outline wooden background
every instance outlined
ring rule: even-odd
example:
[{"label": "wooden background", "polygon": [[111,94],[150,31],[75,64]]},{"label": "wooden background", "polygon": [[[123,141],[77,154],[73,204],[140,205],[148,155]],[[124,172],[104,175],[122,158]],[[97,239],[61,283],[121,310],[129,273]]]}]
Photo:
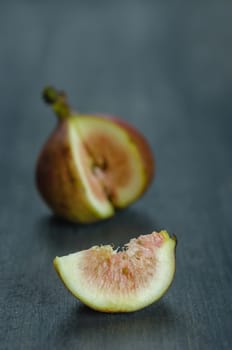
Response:
[{"label": "wooden background", "polygon": [[[228,1],[141,0],[97,1],[19,1],[0,1],[0,259],[0,346],[2,350],[97,349],[220,350],[231,349],[232,339],[232,290],[232,252],[231,248],[232,230],[232,139],[231,135],[232,123],[232,24],[231,19],[232,3]],[[151,188],[141,200],[112,219],[95,225],[72,225],[53,217],[38,196],[34,184],[34,167],[40,148],[55,125],[55,119],[40,98],[41,90],[45,84],[52,84],[67,91],[74,106],[85,112],[107,112],[122,116],[145,134],[155,152],[157,163],[157,176]],[[132,237],[164,228],[178,236],[176,277],[171,288],[162,300],[138,313],[113,315],[93,312],[74,299],[61,284],[52,266],[53,257],[103,243],[123,244]]]}]

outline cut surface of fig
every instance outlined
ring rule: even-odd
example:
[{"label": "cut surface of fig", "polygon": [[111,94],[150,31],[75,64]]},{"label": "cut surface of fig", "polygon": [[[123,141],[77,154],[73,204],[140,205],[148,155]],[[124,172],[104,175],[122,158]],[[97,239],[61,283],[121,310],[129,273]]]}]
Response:
[{"label": "cut surface of fig", "polygon": [[122,208],[133,202],[144,192],[147,182],[147,173],[143,163],[143,155],[137,145],[133,141],[133,131],[131,131],[131,135],[123,128],[116,123],[109,119],[94,116],[84,115],[80,115],[72,120],[90,156],[95,164],[95,174],[98,178],[106,193],[115,208]]},{"label": "cut surface of fig", "polygon": [[101,246],[95,246],[89,249],[54,259],[54,266],[63,282],[69,291],[86,305],[96,310],[106,312],[129,312],[138,310],[147,306],[159,299],[168,289],[173,279],[175,270],[175,253],[176,239],[170,237],[166,231],[162,231],[158,233],[154,232],[148,235],[143,235],[131,240],[121,251],[115,250],[109,245]]},{"label": "cut surface of fig", "polygon": [[73,158],[74,163],[76,167],[76,171],[79,175],[81,179],[81,183],[83,187],[84,195],[88,200],[89,204],[94,210],[95,212],[99,214],[102,218],[111,216],[114,212],[114,209],[107,197],[103,187],[95,173],[93,171],[93,160],[89,154],[79,134],[74,127],[72,123],[69,123],[69,132],[70,142]]}]

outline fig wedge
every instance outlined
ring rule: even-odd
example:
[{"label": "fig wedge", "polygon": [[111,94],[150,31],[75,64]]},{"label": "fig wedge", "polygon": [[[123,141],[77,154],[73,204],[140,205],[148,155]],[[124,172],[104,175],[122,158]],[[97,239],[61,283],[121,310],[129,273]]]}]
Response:
[{"label": "fig wedge", "polygon": [[158,233],[154,232],[148,235],[143,235],[131,240],[122,251],[115,250],[109,245],[98,246],[62,257],[56,257],[54,260],[54,266],[63,283],[72,294],[86,305],[93,309],[104,312],[127,312],[136,311],[145,307],[153,303],[163,296],[173,281],[175,270],[175,257],[176,237],[171,238],[165,230]]}]

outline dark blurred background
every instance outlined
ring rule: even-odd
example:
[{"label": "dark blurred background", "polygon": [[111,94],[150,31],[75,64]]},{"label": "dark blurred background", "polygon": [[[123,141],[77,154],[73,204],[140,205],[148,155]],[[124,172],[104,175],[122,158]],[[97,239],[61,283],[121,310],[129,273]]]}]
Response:
[{"label": "dark blurred background", "polygon": [[[169,349],[230,349],[231,340],[231,270],[232,264],[230,234],[232,228],[231,211],[232,198],[231,121],[232,61],[232,2],[226,0],[216,1],[150,0],[88,1],[12,1],[0,1],[0,229],[1,315],[2,327],[0,333],[1,349],[55,349],[63,348],[94,349],[101,348],[142,349],[146,348]],[[121,116],[142,131],[149,141],[156,156],[157,176],[152,186],[143,198],[126,211],[118,214],[115,218],[92,226],[71,225],[53,218],[37,194],[34,184],[34,167],[41,146],[55,125],[55,118],[41,100],[41,89],[48,84],[52,84],[68,93],[72,105],[84,112],[105,112]],[[81,306],[61,286],[51,266],[52,257],[101,243],[121,244],[134,236],[164,227],[178,236],[177,273],[173,287],[160,303],[136,314],[115,316],[96,314]]]}]

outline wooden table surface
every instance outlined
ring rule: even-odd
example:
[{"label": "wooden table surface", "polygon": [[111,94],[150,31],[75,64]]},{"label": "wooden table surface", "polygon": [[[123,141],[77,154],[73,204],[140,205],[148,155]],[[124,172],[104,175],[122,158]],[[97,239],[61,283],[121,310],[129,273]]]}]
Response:
[{"label": "wooden table surface", "polygon": [[[129,0],[109,1],[0,1],[0,193],[0,350],[98,349],[217,350],[232,349],[232,213],[232,139],[231,135],[232,123],[232,24],[231,19],[232,3],[228,1],[136,1]],[[136,203],[110,220],[94,225],[73,225],[53,217],[38,195],[34,183],[34,170],[37,157],[43,143],[55,125],[55,118],[41,100],[41,90],[45,84],[53,84],[68,92],[72,105],[85,112],[106,112],[122,116],[145,134],[155,152],[157,164],[157,176],[150,190]],[[52,266],[52,260],[57,255],[62,255],[102,243],[124,244],[132,237],[163,228],[178,236],[176,277],[171,288],[161,301],[139,312],[113,315],[93,312],[73,298],[61,284]]]}]

